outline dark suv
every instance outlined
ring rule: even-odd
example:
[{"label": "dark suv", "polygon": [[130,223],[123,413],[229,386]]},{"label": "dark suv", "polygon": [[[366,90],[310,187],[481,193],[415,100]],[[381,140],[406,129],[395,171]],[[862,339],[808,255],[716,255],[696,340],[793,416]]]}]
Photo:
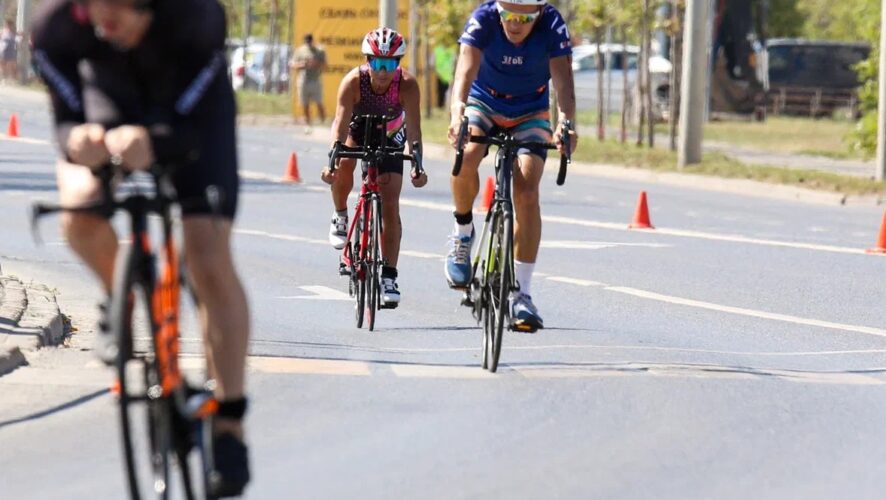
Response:
[{"label": "dark suv", "polygon": [[848,109],[850,114],[856,117],[858,112],[856,91],[860,84],[854,65],[869,57],[871,49],[868,44],[794,39],[772,39],[767,42],[768,82],[767,103],[771,113],[779,114],[806,115],[815,117],[829,115],[839,108]]}]

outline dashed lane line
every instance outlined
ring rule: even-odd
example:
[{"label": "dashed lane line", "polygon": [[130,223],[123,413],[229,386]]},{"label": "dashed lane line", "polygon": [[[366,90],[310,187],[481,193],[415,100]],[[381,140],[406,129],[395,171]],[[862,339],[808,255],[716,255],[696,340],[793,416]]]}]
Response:
[{"label": "dashed lane line", "polygon": [[[835,253],[859,255],[870,255],[861,248],[843,247],[831,245],[784,241],[755,238],[739,235],[697,231],[663,227],[658,227],[653,231],[649,231],[648,235],[659,235],[764,246],[788,248]],[[597,221],[562,216],[542,215],[542,222],[552,223],[618,231],[637,231],[628,228],[628,224]],[[452,204],[431,202],[404,197],[400,199],[400,205],[437,211],[452,212]],[[240,171],[243,177],[249,179],[263,180],[271,182],[282,182],[281,178],[258,172],[248,171]],[[329,192],[327,187],[309,185],[299,185],[301,189],[316,192]]]},{"label": "dashed lane line", "polygon": [[[654,292],[628,287],[609,285],[595,281],[569,277],[545,275],[548,281],[586,287],[599,287],[606,291],[624,294],[644,299],[744,316],[808,326],[886,337],[886,330],[873,327],[845,324],[751,309],[718,304],[662,294]],[[260,236],[289,241],[324,245],[328,245],[327,241],[323,240],[244,229],[237,229],[237,233],[247,235]],[[445,258],[441,255],[426,254],[422,254],[422,258]],[[410,254],[401,252],[404,256]]]},{"label": "dashed lane line", "polygon": [[673,296],[629,287],[611,286],[602,283],[565,277],[558,277],[554,276],[546,278],[551,281],[587,287],[600,287],[604,290],[633,296],[644,299],[738,315],[814,327],[858,333],[886,338],[886,330],[872,327],[839,323],[751,309],[718,304],[680,297]]}]

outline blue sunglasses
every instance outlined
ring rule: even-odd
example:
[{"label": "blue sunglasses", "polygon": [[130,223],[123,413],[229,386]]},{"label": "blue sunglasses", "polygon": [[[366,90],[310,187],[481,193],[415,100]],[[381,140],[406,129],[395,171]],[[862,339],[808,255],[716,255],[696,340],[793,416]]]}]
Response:
[{"label": "blue sunglasses", "polygon": [[398,67],[400,62],[399,58],[371,57],[373,58],[369,58],[369,64],[372,70],[377,72],[384,70],[388,72],[392,72]]}]

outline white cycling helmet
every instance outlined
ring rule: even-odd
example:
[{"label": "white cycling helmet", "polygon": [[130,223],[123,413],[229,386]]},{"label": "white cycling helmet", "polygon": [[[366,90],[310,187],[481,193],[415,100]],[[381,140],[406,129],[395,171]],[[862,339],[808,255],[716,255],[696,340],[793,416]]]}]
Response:
[{"label": "white cycling helmet", "polygon": [[406,52],[406,44],[404,38],[397,32],[385,27],[381,27],[369,32],[365,37],[362,43],[362,54],[370,56],[399,58],[404,56]]},{"label": "white cycling helmet", "polygon": [[501,2],[506,3],[521,5],[545,5],[548,3],[547,0],[500,0]]}]

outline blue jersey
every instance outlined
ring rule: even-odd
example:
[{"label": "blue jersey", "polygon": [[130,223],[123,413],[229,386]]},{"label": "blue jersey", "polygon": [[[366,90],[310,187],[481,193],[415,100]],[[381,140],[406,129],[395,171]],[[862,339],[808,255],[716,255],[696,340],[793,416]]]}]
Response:
[{"label": "blue jersey", "polygon": [[548,108],[549,95],[548,84],[551,77],[549,63],[552,58],[572,54],[570,37],[566,24],[559,12],[550,5],[545,5],[530,35],[518,46],[508,41],[500,20],[495,1],[489,1],[478,7],[467,22],[459,42],[479,49],[482,53],[482,59],[478,75],[471,87],[469,95],[483,102],[496,112],[514,117]]}]

